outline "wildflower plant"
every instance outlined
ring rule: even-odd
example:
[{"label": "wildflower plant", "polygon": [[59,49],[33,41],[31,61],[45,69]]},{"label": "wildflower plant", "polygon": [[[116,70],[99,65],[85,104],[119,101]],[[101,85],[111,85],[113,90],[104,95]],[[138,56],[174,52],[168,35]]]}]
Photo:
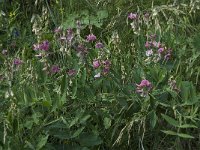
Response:
[{"label": "wildflower plant", "polygon": [[47,0],[24,2],[20,1],[0,2],[0,52],[0,111],[0,149],[50,149],[118,149],[122,150],[133,149],[199,149],[199,143],[199,87],[199,37],[197,33],[199,26],[197,9],[193,6],[198,2],[174,2],[158,1],[142,3],[141,1],[123,1],[113,4],[106,0],[96,1],[92,0],[56,1]]}]

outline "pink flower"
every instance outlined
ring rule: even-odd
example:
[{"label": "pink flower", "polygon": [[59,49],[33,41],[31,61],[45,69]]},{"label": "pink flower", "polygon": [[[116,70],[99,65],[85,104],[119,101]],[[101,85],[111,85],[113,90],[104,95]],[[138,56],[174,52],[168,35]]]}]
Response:
[{"label": "pink flower", "polygon": [[109,60],[105,60],[104,62],[103,60],[104,67],[108,67],[106,68],[110,67],[111,63]]},{"label": "pink flower", "polygon": [[58,73],[60,70],[59,66],[57,65],[53,65],[51,68],[51,73]]},{"label": "pink flower", "polygon": [[161,45],[161,43],[159,42],[153,41],[152,44],[153,46],[159,48]]},{"label": "pink flower", "polygon": [[87,47],[84,46],[86,45],[80,44],[76,47],[75,48],[78,54],[80,54],[82,56],[86,54],[87,54],[88,50]]},{"label": "pink flower", "polygon": [[136,83],[137,87],[141,88],[146,87],[150,87],[151,85],[151,84],[148,80],[144,79],[145,80],[142,80],[140,84],[137,84]]},{"label": "pink flower", "polygon": [[162,53],[164,51],[164,47],[163,49],[162,47],[158,49],[158,53]]},{"label": "pink flower", "polygon": [[153,55],[153,50],[151,49],[146,51],[146,56],[148,57]]},{"label": "pink flower", "polygon": [[165,60],[169,60],[171,57],[171,53],[167,53],[164,57]]},{"label": "pink flower", "polygon": [[151,43],[147,41],[146,40],[145,47],[148,48],[151,46]]},{"label": "pink flower", "polygon": [[14,59],[14,63],[13,61],[14,65],[18,65],[17,66],[22,64],[22,60],[18,59]]},{"label": "pink flower", "polygon": [[145,97],[147,96],[150,91],[152,87],[151,81],[150,83],[149,81],[145,79],[146,80],[142,80],[140,84],[136,84],[137,88],[136,87],[136,92],[140,94],[140,96]]},{"label": "pink flower", "polygon": [[155,39],[157,35],[155,34],[151,34],[153,35],[149,35],[149,36],[151,40]]},{"label": "pink flower", "polygon": [[68,29],[67,32],[67,39],[70,43],[71,42],[74,36],[73,34],[73,30],[72,29]]},{"label": "pink flower", "polygon": [[96,40],[96,36],[94,34],[90,34],[88,35],[86,40],[89,42],[92,42]]},{"label": "pink flower", "polygon": [[137,14],[135,13],[130,13],[128,16],[129,19],[134,20],[137,18]]},{"label": "pink flower", "polygon": [[47,51],[49,48],[49,42],[46,40],[41,43],[39,44],[33,44],[33,49],[36,50],[42,50]]},{"label": "pink flower", "polygon": [[47,40],[43,41],[40,45],[40,49],[46,51],[49,49],[49,42]]},{"label": "pink flower", "polygon": [[109,73],[110,69],[111,68],[105,68],[107,67],[103,68],[103,74],[105,75]]},{"label": "pink flower", "polygon": [[77,71],[75,69],[71,69],[67,72],[69,76],[72,76],[76,75]]},{"label": "pink flower", "polygon": [[94,60],[93,62],[93,66],[96,70],[100,65],[100,64],[99,60]]},{"label": "pink flower", "polygon": [[104,68],[103,69],[103,73],[104,75],[108,74],[110,70],[111,62],[108,60],[104,60],[106,61],[103,61]]},{"label": "pink flower", "polygon": [[101,48],[105,47],[104,46],[101,42],[97,42],[99,43],[96,43],[95,47],[100,49]]}]

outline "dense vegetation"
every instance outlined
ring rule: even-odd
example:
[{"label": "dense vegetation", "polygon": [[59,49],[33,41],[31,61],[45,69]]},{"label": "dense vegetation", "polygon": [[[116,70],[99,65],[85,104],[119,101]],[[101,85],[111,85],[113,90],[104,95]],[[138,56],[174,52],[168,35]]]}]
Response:
[{"label": "dense vegetation", "polygon": [[165,150],[169,149],[186,150],[195,150],[200,148],[200,60],[200,0],[92,0],[14,0],[0,0],[0,126],[0,149],[5,150],[22,149],[43,150],[153,150]]}]

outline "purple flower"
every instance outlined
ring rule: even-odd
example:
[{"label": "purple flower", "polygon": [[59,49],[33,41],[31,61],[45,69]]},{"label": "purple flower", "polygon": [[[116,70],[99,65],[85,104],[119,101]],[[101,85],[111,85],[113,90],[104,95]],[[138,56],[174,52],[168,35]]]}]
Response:
[{"label": "purple flower", "polygon": [[15,64],[13,65],[17,65],[17,66],[22,64],[22,60],[16,58],[16,60],[15,58],[13,63]]},{"label": "purple flower", "polygon": [[146,51],[146,56],[148,57],[153,55],[153,50],[151,49]]},{"label": "purple flower", "polygon": [[90,42],[92,42],[96,40],[96,36],[93,34],[89,34],[87,37],[87,41]]},{"label": "purple flower", "polygon": [[143,79],[145,80],[142,80],[140,84],[136,84],[137,86],[137,88],[150,87],[151,87],[151,82],[147,81],[149,80]]},{"label": "purple flower", "polygon": [[72,76],[76,75],[77,71],[75,69],[71,69],[66,73],[70,76]]},{"label": "purple flower", "polygon": [[97,42],[99,43],[96,43],[95,47],[100,49],[101,48],[105,47],[104,46],[101,42]]},{"label": "purple flower", "polygon": [[106,61],[103,61],[104,66],[106,67],[110,67],[111,63],[109,60],[104,60]]},{"label": "purple flower", "polygon": [[129,13],[128,16],[129,19],[134,20],[137,18],[137,14],[135,13]]},{"label": "purple flower", "polygon": [[105,75],[109,73],[110,69],[111,68],[106,67],[104,68],[103,69],[103,74]]},{"label": "purple flower", "polygon": [[155,39],[157,35],[155,34],[151,34],[153,35],[149,35],[150,39]]},{"label": "purple flower", "polygon": [[39,44],[33,44],[33,49],[36,50],[42,50],[47,51],[49,48],[49,42],[46,40],[41,43]]},{"label": "purple flower", "polygon": [[74,36],[73,35],[73,30],[72,29],[68,29],[67,32],[67,39],[70,43],[71,42]]},{"label": "purple flower", "polygon": [[96,70],[100,65],[100,64],[99,60],[94,60],[93,62],[93,66]]},{"label": "purple flower", "polygon": [[162,47],[158,49],[158,53],[162,53],[164,51],[164,47],[163,49]]},{"label": "purple flower", "polygon": [[47,40],[43,41],[40,45],[40,49],[46,51],[49,49],[49,42]]},{"label": "purple flower", "polygon": [[82,55],[87,54],[88,50],[83,44],[79,44],[76,48],[75,46],[76,51],[80,54]]},{"label": "purple flower", "polygon": [[140,96],[145,97],[147,96],[150,91],[152,87],[151,81],[150,83],[149,81],[145,79],[143,80],[142,80],[140,84],[136,84],[137,88],[136,87],[136,92],[140,94]]},{"label": "purple flower", "polygon": [[171,57],[171,53],[167,53],[164,57],[165,60],[169,60]]},{"label": "purple flower", "polygon": [[159,48],[161,45],[161,43],[159,42],[153,41],[152,44],[154,47]]},{"label": "purple flower", "polygon": [[53,65],[51,68],[51,73],[58,73],[60,70],[59,66],[57,65]]},{"label": "purple flower", "polygon": [[151,43],[147,41],[146,40],[145,47],[148,48],[151,46]]},{"label": "purple flower", "polygon": [[110,69],[111,62],[108,60],[104,60],[106,61],[103,61],[104,68],[103,69],[103,73],[104,75],[109,73]]}]

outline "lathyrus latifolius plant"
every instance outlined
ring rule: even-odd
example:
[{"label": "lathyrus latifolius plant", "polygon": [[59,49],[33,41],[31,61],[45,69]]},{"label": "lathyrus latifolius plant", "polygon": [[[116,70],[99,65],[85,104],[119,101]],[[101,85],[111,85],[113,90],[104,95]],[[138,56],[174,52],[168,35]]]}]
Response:
[{"label": "lathyrus latifolius plant", "polygon": [[[0,83],[0,100],[0,146],[4,149],[104,149],[179,149],[194,149],[198,147],[199,109],[199,93],[197,89],[199,84],[197,47],[198,35],[194,38],[189,31],[190,19],[184,12],[191,10],[184,5],[155,6],[151,3],[150,7],[143,9],[147,4],[132,8],[132,3],[122,2],[116,3],[114,7],[110,7],[109,1],[92,1],[89,6],[82,6],[83,2],[87,3],[91,1],[70,1],[65,3],[61,0],[50,3],[48,1],[36,1],[35,7],[41,8],[32,23],[27,25],[27,29],[23,28],[18,24],[17,28],[6,32],[16,34],[15,30],[19,31],[15,48],[3,40],[0,46],[2,50],[0,57],[1,64]],[[21,10],[22,6],[16,2],[16,6]],[[17,20],[13,19],[12,23],[17,25]],[[179,27],[179,23],[189,23]],[[31,19],[32,14],[27,16]],[[73,6],[78,6],[73,10]],[[85,8],[80,10],[77,8]]]}]

